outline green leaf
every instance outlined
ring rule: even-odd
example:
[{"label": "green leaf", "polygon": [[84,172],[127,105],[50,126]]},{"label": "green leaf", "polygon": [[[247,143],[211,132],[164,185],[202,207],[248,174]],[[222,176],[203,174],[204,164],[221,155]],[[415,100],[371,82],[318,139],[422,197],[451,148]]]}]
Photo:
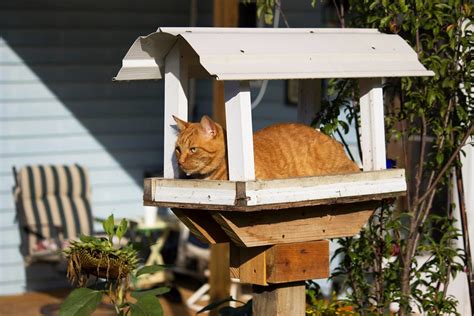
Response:
[{"label": "green leaf", "polygon": [[170,290],[170,288],[166,287],[158,287],[160,288],[155,288],[150,290],[138,291],[133,291],[131,294],[131,296],[138,299],[138,298],[143,296],[146,295],[152,295],[156,296],[158,295],[162,295],[169,292]]},{"label": "green leaf", "polygon": [[163,316],[163,310],[160,301],[154,295],[150,294],[151,295],[146,295],[139,297],[136,303],[130,306],[131,316]]},{"label": "green leaf", "polygon": [[80,241],[86,243],[90,242],[94,242],[99,241],[99,238],[92,236],[82,235],[81,233],[80,237]]},{"label": "green leaf", "polygon": [[260,18],[262,14],[264,9],[265,9],[265,6],[263,5],[259,6],[258,5],[257,12],[257,17]]},{"label": "green leaf", "polygon": [[128,221],[126,219],[122,219],[120,223],[117,228],[116,233],[117,236],[119,240],[124,236],[127,230],[128,225]]},{"label": "green leaf", "polygon": [[442,152],[438,152],[436,155],[436,160],[439,165],[441,165],[443,163],[444,159],[443,153]]},{"label": "green leaf", "polygon": [[136,274],[137,277],[144,274],[149,274],[158,272],[163,270],[165,266],[161,265],[147,265],[149,266],[145,266],[139,269]]},{"label": "green leaf", "polygon": [[271,12],[266,12],[264,16],[264,20],[266,24],[271,25],[273,22],[273,13]]},{"label": "green leaf", "polygon": [[93,311],[97,308],[102,299],[102,292],[86,288],[78,288],[71,292],[61,306],[59,313],[60,316],[86,316],[91,315]]},{"label": "green leaf", "polygon": [[109,241],[112,242],[112,240],[114,233],[114,217],[112,213],[107,219],[103,221],[102,225],[103,225],[104,230],[108,236],[109,237]]}]

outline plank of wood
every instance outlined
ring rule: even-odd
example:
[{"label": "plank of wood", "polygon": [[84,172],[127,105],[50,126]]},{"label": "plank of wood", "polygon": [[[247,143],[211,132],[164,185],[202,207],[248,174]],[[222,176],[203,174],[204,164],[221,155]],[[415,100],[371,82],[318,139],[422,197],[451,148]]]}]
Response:
[{"label": "plank of wood", "polygon": [[320,240],[311,242],[284,244],[280,244],[268,246],[245,248],[231,244],[231,276],[239,278],[241,283],[246,283],[262,285],[300,281],[311,279],[326,278],[329,276],[329,242],[326,240]]},{"label": "plank of wood", "polygon": [[229,268],[230,276],[231,278],[240,279],[240,247],[238,247],[230,241],[229,246],[229,255],[230,253],[229,260]]},{"label": "plank of wood", "polygon": [[153,196],[149,195],[143,197],[146,202],[160,201],[158,202],[177,202],[185,204],[220,205],[232,205],[235,198],[235,183],[224,181],[214,181],[206,180],[204,186],[202,180],[186,180],[182,179],[170,180],[159,178],[149,178],[144,181],[151,181],[155,183],[155,191]]},{"label": "plank of wood", "polygon": [[252,124],[251,103],[249,82],[243,82],[231,81],[225,83],[224,89],[225,91],[225,109],[227,120],[226,119],[229,179],[235,181],[255,180],[254,161],[253,134]]},{"label": "plank of wood", "polygon": [[214,302],[228,297],[230,289],[229,264],[229,243],[220,243],[212,245],[211,250],[210,262],[209,266],[210,270],[210,275],[209,282],[210,286],[209,293],[211,298],[210,300]]},{"label": "plank of wood", "polygon": [[406,183],[403,175],[398,172],[398,176],[388,178],[382,177],[369,180],[359,173],[352,175],[337,176],[331,177],[329,176],[320,178],[316,177],[310,177],[302,179],[297,179],[292,183],[286,182],[284,187],[279,187],[279,181],[271,181],[271,183],[265,183],[263,188],[259,182],[247,183],[247,206],[297,202],[324,199],[362,196],[366,197],[377,194],[391,192],[402,192],[406,190]]},{"label": "plank of wood", "polygon": [[319,240],[310,242],[286,244],[278,244],[271,247],[265,252],[266,262],[266,281],[269,283],[283,283],[313,279],[325,278],[329,277],[329,240]]},{"label": "plank of wood", "polygon": [[240,281],[242,283],[247,283],[259,285],[268,285],[267,280],[267,267],[266,256],[265,252],[270,247],[258,247],[246,248],[240,247],[240,265],[239,269]]},{"label": "plank of wood", "polygon": [[213,215],[214,219],[222,226],[233,242],[242,247],[254,247],[268,245],[310,241],[351,236],[357,234],[372,214],[375,208],[381,203],[377,201],[369,201],[345,205],[328,205],[271,211],[251,212],[218,212]]},{"label": "plank of wood", "polygon": [[383,96],[381,81],[380,78],[373,78],[367,79],[359,79],[361,97],[360,97],[361,135],[361,141],[363,161],[363,167],[364,171],[386,169],[385,138]]},{"label": "plank of wood", "polygon": [[185,121],[188,121],[188,101],[187,97],[188,91],[188,77],[186,59],[181,57],[181,53],[180,44],[177,42],[173,47],[166,57],[165,62],[165,80],[164,85],[165,89],[164,108],[164,156],[163,161],[164,167],[163,174],[165,178],[177,178],[179,175],[179,169],[175,155],[175,145],[177,137],[177,131],[175,127],[176,124],[172,116],[175,116]]},{"label": "plank of wood", "polygon": [[305,315],[305,287],[304,282],[297,282],[293,283],[289,283],[267,286],[253,286],[253,300],[252,315],[265,316],[301,316]]},{"label": "plank of wood", "polygon": [[144,196],[145,205],[157,205],[167,207],[173,207],[227,211],[255,211],[267,209],[278,209],[326,204],[347,203],[368,200],[379,200],[404,194],[406,190],[406,184],[403,169],[391,169],[353,174],[298,178],[277,180],[241,181],[237,182],[231,181],[187,180],[180,179],[174,180],[155,178],[146,181],[156,182],[154,197],[150,194]]},{"label": "plank of wood", "polygon": [[304,80],[298,80],[298,97],[297,120],[301,123],[307,125],[311,125],[312,122],[316,115],[321,109],[322,91],[322,86],[321,88],[322,81],[319,79],[306,79]]},{"label": "plank of wood", "polygon": [[199,212],[199,213],[194,210],[180,209],[173,208],[172,210],[176,216],[180,219],[197,238],[204,242],[212,244],[229,242],[231,240],[228,236],[212,217],[212,212],[207,213]]},{"label": "plank of wood", "polygon": [[[227,243],[222,246],[211,246],[211,270],[210,283],[211,287],[210,291],[211,301],[215,301],[227,297],[230,292],[229,261],[229,244]],[[234,27],[238,26],[238,7],[239,3],[238,0],[213,0],[213,25],[221,27]],[[213,80],[213,116],[216,121],[223,126],[226,126],[226,119],[224,83]],[[218,316],[218,309],[214,309],[209,313],[213,316]],[[218,261],[221,257],[226,257],[228,261]]]},{"label": "plank of wood", "polygon": [[224,91],[224,82],[213,79],[213,116],[214,120],[223,126],[227,125],[226,124],[225,108],[224,106],[225,102]]}]

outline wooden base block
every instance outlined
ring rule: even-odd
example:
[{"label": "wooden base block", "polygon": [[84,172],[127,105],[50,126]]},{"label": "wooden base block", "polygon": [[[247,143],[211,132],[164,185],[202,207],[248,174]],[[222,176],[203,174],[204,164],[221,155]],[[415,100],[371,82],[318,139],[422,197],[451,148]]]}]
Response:
[{"label": "wooden base block", "polygon": [[261,286],[253,286],[253,306],[252,315],[265,316],[305,316],[305,287],[304,282],[297,282],[295,283],[287,283],[263,287]]},{"label": "wooden base block", "polygon": [[231,244],[230,257],[230,268],[232,277],[239,278],[241,283],[247,283],[265,286],[271,284],[285,283],[312,279],[325,278],[329,277],[329,242],[325,240],[316,241],[301,243],[281,244],[270,246],[247,248],[241,248]]},{"label": "wooden base block", "polygon": [[329,240],[302,243],[274,245],[266,251],[267,283],[284,283],[302,280],[325,278],[329,276]]}]

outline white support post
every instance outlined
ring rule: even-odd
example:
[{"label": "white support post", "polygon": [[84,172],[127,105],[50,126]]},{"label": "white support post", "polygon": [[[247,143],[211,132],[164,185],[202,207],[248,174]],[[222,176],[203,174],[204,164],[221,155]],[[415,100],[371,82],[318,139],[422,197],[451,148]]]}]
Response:
[{"label": "white support post", "polygon": [[180,45],[178,41],[165,58],[164,109],[164,155],[163,164],[164,168],[163,173],[164,178],[178,178],[179,174],[179,168],[175,156],[175,144],[178,132],[175,128],[176,124],[172,116],[173,115],[185,121],[188,121],[188,101],[187,97],[188,91],[188,72],[186,60],[180,50]]},{"label": "white support post", "polygon": [[227,140],[229,171],[229,180],[237,181],[242,180],[255,180],[254,161],[253,138],[250,90],[248,82],[229,81],[224,83],[225,89],[225,110],[226,118]]},{"label": "white support post", "polygon": [[303,79],[298,81],[298,99],[297,120],[301,123],[310,126],[317,113],[321,110],[322,90],[321,83],[323,82],[319,79]]},{"label": "white support post", "polygon": [[359,79],[360,91],[360,97],[361,133],[361,141],[363,160],[363,171],[378,170],[386,169],[386,162],[384,118],[383,93],[380,79]]}]

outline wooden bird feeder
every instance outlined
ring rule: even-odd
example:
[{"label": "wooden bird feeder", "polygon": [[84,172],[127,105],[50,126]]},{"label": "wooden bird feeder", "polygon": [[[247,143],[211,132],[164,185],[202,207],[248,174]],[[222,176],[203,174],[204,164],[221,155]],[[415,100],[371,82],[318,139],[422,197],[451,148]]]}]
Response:
[{"label": "wooden bird feeder", "polygon": [[[165,79],[164,122],[164,177],[145,179],[144,204],[170,207],[183,223],[199,238],[210,243],[231,242],[231,275],[243,282],[260,286],[255,288],[253,309],[255,315],[304,315],[304,280],[329,277],[329,247],[327,239],[356,235],[383,199],[405,194],[406,183],[403,169],[386,170],[382,81],[382,77],[421,76],[434,75],[420,64],[416,54],[399,35],[382,34],[372,29],[251,29],[229,28],[161,28],[156,32],[137,39],[131,47],[115,80]],[[249,80],[278,79],[299,79],[298,120],[305,123],[311,122],[321,98],[320,87],[317,80],[324,78],[358,78],[361,92],[360,106],[363,173],[274,180],[255,180],[253,150],[251,102]],[[177,179],[179,172],[174,155],[174,150],[177,133],[172,115],[185,120],[189,117],[187,93],[189,78],[213,78],[224,81],[229,181],[193,180]]]}]

